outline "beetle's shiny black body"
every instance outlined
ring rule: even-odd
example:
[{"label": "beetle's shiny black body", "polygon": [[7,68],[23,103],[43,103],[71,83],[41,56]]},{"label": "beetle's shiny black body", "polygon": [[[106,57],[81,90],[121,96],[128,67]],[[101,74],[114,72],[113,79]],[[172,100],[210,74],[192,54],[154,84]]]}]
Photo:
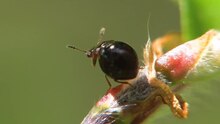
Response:
[{"label": "beetle's shiny black body", "polygon": [[126,80],[135,78],[138,72],[138,58],[136,53],[132,47],[125,43],[120,41],[108,40],[110,41],[104,41],[97,45],[98,46],[90,50],[87,54],[88,57],[92,57],[94,66],[95,65],[97,58],[99,61],[99,63],[102,70],[106,75],[117,81],[118,80]]}]

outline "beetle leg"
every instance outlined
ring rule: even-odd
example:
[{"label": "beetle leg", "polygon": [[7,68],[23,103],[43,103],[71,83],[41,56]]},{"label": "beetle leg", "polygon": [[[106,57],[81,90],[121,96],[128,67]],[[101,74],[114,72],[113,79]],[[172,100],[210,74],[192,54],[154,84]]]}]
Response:
[{"label": "beetle leg", "polygon": [[132,87],[134,86],[128,82],[119,80],[114,80],[115,82],[123,84],[126,84]]},{"label": "beetle leg", "polygon": [[180,95],[175,95],[171,90],[168,85],[167,85],[163,82],[156,78],[151,78],[149,81],[149,82],[151,86],[159,89],[159,94],[162,98],[166,105],[167,104],[169,106],[173,113],[175,115],[180,118],[187,118],[188,114],[188,104],[184,101]]},{"label": "beetle leg", "polygon": [[105,78],[109,86],[109,88],[110,90],[112,86],[111,83],[108,78],[106,74],[105,77]]}]

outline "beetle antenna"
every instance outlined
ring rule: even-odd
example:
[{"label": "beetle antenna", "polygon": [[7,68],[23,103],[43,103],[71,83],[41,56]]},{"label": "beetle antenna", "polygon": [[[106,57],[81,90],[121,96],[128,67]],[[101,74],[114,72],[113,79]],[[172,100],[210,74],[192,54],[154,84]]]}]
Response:
[{"label": "beetle antenna", "polygon": [[99,32],[99,36],[98,43],[97,44],[101,43],[103,40],[103,39],[105,32],[106,29],[103,27],[102,27]]},{"label": "beetle antenna", "polygon": [[67,48],[71,48],[78,51],[86,53],[89,51],[83,50],[78,48],[73,45],[67,45]]}]

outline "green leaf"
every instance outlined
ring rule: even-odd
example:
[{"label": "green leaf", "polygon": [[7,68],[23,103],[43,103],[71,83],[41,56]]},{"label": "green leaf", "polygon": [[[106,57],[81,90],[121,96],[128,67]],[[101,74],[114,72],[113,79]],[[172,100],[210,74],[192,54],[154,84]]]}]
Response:
[{"label": "green leaf", "polygon": [[182,32],[185,39],[186,40],[190,40],[198,37],[199,36],[200,36],[210,29],[214,28],[215,29],[220,29],[220,18],[219,14],[220,10],[220,1],[218,0],[179,0],[181,17],[181,22]]}]

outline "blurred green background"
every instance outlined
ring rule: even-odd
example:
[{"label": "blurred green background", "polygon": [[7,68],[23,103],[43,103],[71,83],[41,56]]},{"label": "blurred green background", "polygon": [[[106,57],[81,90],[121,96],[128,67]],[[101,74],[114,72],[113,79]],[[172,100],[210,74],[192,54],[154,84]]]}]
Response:
[{"label": "blurred green background", "polygon": [[[168,0],[142,0],[138,1],[132,0],[54,0],[34,0],[30,1],[26,0],[0,0],[0,89],[0,124],[79,124],[95,103],[105,92],[108,88],[104,76],[99,67],[93,68],[90,60],[85,57],[85,55],[66,48],[66,45],[73,44],[84,49],[89,49],[96,45],[100,28],[104,26],[107,30],[104,39],[112,39],[125,41],[134,47],[138,53],[141,63],[142,55],[142,50],[147,40],[147,19],[151,13],[150,26],[150,30],[151,38],[153,39],[171,31],[180,31],[179,9],[176,3]],[[168,118],[180,122],[186,122],[181,120],[176,119],[167,108],[166,115],[161,114],[150,122],[155,123],[166,122],[172,123],[172,120],[165,120]],[[186,92],[186,96],[190,94],[191,92]],[[211,97],[207,96],[207,99]]]},{"label": "blurred green background", "polygon": [[[26,0],[0,0],[0,94],[0,124],[79,124],[99,98],[105,93],[108,88],[104,75],[98,66],[94,68],[88,58],[84,54],[66,48],[66,45],[73,44],[83,49],[89,49],[96,45],[100,28],[104,26],[107,30],[104,39],[112,39],[125,41],[135,48],[140,58],[140,64],[142,60],[142,50],[147,40],[147,20],[151,14],[150,23],[150,34],[152,39],[156,38],[172,31],[180,31],[180,22],[182,25],[182,30],[186,39],[192,39],[202,34],[211,28],[220,28],[219,4],[218,0],[205,0],[201,2],[200,0],[183,0],[180,8],[182,13],[180,21],[179,8],[177,4],[171,0],[142,0],[138,1],[130,0],[86,0],[34,0],[30,1]],[[159,124],[170,123],[179,123],[190,124],[195,123],[206,124],[208,123],[217,124],[219,119],[218,115],[220,102],[219,95],[219,76],[220,72],[213,74],[207,76],[207,72],[197,79],[185,81],[190,85],[181,93],[190,105],[190,117],[186,120],[182,120],[174,117],[167,106],[162,107],[149,119],[149,123]]]}]

